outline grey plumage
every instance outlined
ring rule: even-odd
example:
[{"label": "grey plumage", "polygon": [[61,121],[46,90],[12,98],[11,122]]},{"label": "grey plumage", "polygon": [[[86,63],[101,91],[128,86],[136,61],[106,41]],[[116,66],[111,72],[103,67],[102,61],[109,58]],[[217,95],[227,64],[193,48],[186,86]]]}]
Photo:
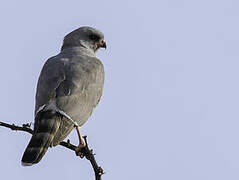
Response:
[{"label": "grey plumage", "polygon": [[104,37],[102,33],[90,27],[82,27],[70,33],[65,37],[61,51],[59,54],[47,60],[42,69],[38,82],[36,95],[35,114],[35,120],[34,133],[26,149],[22,159],[22,165],[31,165],[39,162],[49,146],[56,146],[68,135],[76,124],[82,126],[87,121],[93,110],[98,103],[102,94],[104,79],[104,69],[100,60],[95,57],[95,53],[99,47],[107,47],[103,40]]}]

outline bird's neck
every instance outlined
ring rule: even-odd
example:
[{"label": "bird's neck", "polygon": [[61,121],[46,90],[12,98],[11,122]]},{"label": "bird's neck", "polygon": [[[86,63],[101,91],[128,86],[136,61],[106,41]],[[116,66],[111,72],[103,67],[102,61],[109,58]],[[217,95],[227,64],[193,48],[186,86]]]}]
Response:
[{"label": "bird's neck", "polygon": [[94,50],[91,49],[84,46],[74,46],[76,47],[71,47],[65,48],[61,50],[62,53],[66,53],[70,52],[75,54],[78,55],[82,55],[87,56],[94,57],[96,56]]}]

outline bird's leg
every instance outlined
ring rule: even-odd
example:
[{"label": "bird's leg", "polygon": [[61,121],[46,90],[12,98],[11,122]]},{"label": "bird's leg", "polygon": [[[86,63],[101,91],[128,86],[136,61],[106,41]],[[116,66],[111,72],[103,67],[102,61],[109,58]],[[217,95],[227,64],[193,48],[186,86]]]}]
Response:
[{"label": "bird's leg", "polygon": [[78,135],[79,141],[79,145],[80,147],[84,147],[85,145],[84,141],[81,136],[80,131],[80,130],[79,126],[76,126],[76,130]]},{"label": "bird's leg", "polygon": [[80,156],[82,159],[84,156],[84,155],[81,151],[81,149],[85,147],[86,145],[84,141],[81,136],[80,131],[80,130],[79,126],[75,126],[78,136],[79,140],[79,144],[76,148],[75,151],[77,156]]}]

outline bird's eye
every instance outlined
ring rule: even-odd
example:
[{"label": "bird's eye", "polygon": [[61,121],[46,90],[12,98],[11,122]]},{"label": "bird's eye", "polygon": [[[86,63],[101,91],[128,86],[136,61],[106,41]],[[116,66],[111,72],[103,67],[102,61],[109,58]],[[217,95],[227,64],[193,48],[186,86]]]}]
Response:
[{"label": "bird's eye", "polygon": [[100,39],[99,38],[97,35],[93,34],[92,33],[89,37],[90,39],[95,41]]}]

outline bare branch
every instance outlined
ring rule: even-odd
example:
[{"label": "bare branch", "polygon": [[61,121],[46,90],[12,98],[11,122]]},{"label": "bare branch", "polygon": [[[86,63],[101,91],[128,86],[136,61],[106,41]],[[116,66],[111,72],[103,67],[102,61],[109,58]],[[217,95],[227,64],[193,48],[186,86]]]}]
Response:
[{"label": "bare branch", "polygon": [[27,133],[33,134],[33,130],[30,128],[30,124],[23,124],[22,127],[14,125],[15,124],[10,125],[12,124],[8,124],[0,121],[0,126],[7,127],[5,128],[10,128],[11,130],[22,131],[29,132]]},{"label": "bare branch", "polygon": [[[87,136],[82,137],[84,138],[86,145],[86,146],[80,148],[70,143],[70,140],[67,140],[67,142],[64,141],[60,142],[60,145],[71,150],[75,152],[78,157],[79,155],[82,159],[82,154],[84,158],[85,156],[87,160],[89,160],[92,166],[95,173],[95,179],[97,180],[101,180],[101,177],[104,173],[103,169],[99,166],[98,165],[94,157],[93,150],[88,148]],[[13,130],[27,132],[31,134],[33,134],[33,130],[30,128],[31,124],[27,123],[28,124],[24,124],[21,126],[16,126],[15,124],[11,124],[5,123],[0,121],[0,126],[2,126],[10,129]]]}]

